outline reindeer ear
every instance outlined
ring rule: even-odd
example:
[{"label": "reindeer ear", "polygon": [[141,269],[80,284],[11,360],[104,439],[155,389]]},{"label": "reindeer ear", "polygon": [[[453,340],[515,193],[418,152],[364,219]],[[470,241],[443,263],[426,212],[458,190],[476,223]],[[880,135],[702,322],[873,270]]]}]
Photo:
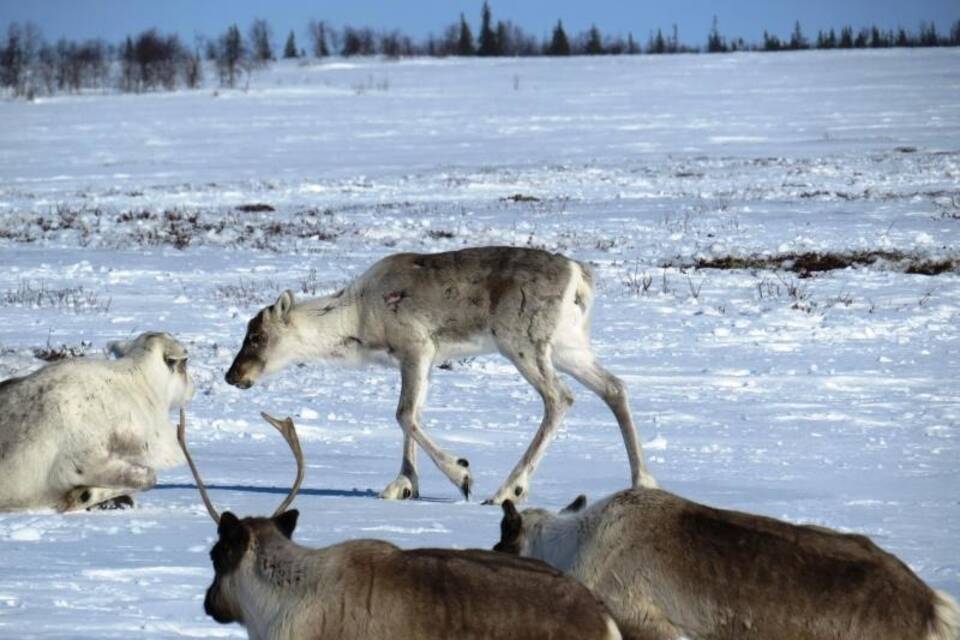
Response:
[{"label": "reindeer ear", "polygon": [[517,554],[519,553],[519,539],[522,532],[522,517],[516,509],[512,501],[508,499],[503,502],[501,506],[504,514],[501,523],[501,539],[494,547],[494,551],[500,551]]},{"label": "reindeer ear", "polygon": [[561,514],[576,513],[583,509],[587,503],[586,495],[580,494],[567,506],[560,511]]},{"label": "reindeer ear", "polygon": [[290,312],[294,304],[294,293],[290,290],[285,290],[278,298],[272,308],[272,310],[274,317],[285,322],[288,321]]},{"label": "reindeer ear", "polygon": [[134,341],[130,340],[128,341],[118,340],[108,342],[106,346],[106,350],[108,354],[118,358],[123,357],[128,353],[132,347]]},{"label": "reindeer ear", "polygon": [[224,575],[233,572],[240,564],[246,552],[250,537],[250,533],[237,517],[229,511],[225,511],[221,516],[218,528],[219,540],[211,552],[214,568],[218,575]]},{"label": "reindeer ear", "polygon": [[273,518],[274,523],[284,536],[291,539],[296,526],[299,514],[298,510],[294,509],[290,509],[279,515]]},{"label": "reindeer ear", "polygon": [[240,526],[240,521],[231,511],[226,511],[221,514],[218,529],[218,534],[221,536],[228,535],[233,532],[236,528]]}]

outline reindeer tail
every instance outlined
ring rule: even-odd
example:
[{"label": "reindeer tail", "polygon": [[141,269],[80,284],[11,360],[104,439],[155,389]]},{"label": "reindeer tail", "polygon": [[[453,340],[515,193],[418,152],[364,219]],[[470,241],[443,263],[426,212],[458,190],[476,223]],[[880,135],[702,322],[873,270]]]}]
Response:
[{"label": "reindeer tail", "polygon": [[585,317],[589,317],[594,295],[593,288],[593,275],[592,270],[588,264],[577,261],[573,261],[574,268],[573,272],[575,291],[574,301],[581,309]]}]

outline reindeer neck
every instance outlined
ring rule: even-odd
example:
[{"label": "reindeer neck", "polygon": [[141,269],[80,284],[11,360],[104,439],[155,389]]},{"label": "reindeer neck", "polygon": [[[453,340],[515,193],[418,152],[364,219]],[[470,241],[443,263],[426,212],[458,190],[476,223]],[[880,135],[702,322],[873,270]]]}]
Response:
[{"label": "reindeer neck", "polygon": [[301,337],[305,355],[317,359],[324,359],[341,356],[337,351],[345,344],[349,344],[351,336],[356,336],[359,324],[359,310],[345,295],[340,297],[328,296],[305,301],[293,308],[294,322]]},{"label": "reindeer neck", "polygon": [[586,524],[580,515],[559,515],[539,525],[536,530],[531,532],[528,555],[541,560],[562,571],[566,572],[571,569],[577,558],[577,554]]},{"label": "reindeer neck", "polygon": [[[252,560],[237,583],[240,605],[251,636],[263,638],[273,637],[274,625],[283,624],[286,612],[299,605],[299,599],[309,594],[309,588],[316,580],[310,567],[312,550],[300,546],[278,533],[257,539]],[[250,630],[250,625],[257,627]]]},{"label": "reindeer neck", "polygon": [[256,560],[253,567],[253,575],[262,586],[281,589],[288,591],[298,591],[309,580],[311,559],[314,550],[303,547],[277,533],[258,540],[257,545]]}]

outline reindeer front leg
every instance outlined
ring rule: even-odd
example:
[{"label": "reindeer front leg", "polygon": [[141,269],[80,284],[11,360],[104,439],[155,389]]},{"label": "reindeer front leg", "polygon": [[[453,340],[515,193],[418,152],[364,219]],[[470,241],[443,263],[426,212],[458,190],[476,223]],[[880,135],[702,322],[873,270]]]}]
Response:
[{"label": "reindeer front leg", "polygon": [[437,466],[462,492],[465,498],[469,498],[472,482],[468,461],[464,458],[459,458],[446,453],[431,440],[421,428],[421,411],[425,401],[428,387],[428,376],[434,354],[432,348],[425,344],[419,352],[408,354],[401,358],[401,393],[396,416],[405,436],[405,463],[407,454],[406,449],[408,441],[412,441],[423,448]]},{"label": "reindeer front leg", "polygon": [[416,443],[410,435],[404,433],[403,440],[403,455],[401,469],[396,479],[392,482],[379,494],[381,498],[394,500],[399,499],[415,499],[419,497],[418,477],[416,465]]}]

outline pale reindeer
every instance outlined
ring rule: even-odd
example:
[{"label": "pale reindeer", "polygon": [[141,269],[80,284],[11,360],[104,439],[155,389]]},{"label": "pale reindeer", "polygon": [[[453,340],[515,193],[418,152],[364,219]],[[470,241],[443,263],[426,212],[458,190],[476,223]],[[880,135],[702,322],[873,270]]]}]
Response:
[{"label": "pale reindeer", "polygon": [[222,624],[236,622],[245,626],[251,640],[353,640],[381,638],[394,640],[489,639],[616,640],[622,638],[608,612],[598,599],[579,583],[542,563],[482,550],[402,549],[380,540],[355,540],[317,549],[303,547],[291,540],[299,511],[287,510],[303,479],[303,456],[292,419],[278,420],[262,413],[285,437],[297,460],[297,478],[290,493],[271,517],[238,518],[230,512],[217,514],[185,443],[185,414],[181,411],[178,437],[205,505],[218,527],[218,539],[210,554],[216,574],[203,602],[206,613]]},{"label": "pale reindeer", "polygon": [[603,399],[616,417],[627,452],[632,486],[657,486],[647,472],[622,381],[603,368],[591,350],[589,331],[593,293],[592,276],[588,265],[546,251],[512,247],[483,247],[436,254],[399,253],[382,259],[339,292],[296,304],[293,293],[286,290],[274,304],[263,309],[249,323],[243,344],[226,376],[227,382],[245,390],[262,377],[300,361],[328,360],[353,362],[380,361],[400,368],[402,385],[396,416],[404,435],[402,464],[398,476],[380,494],[389,499],[415,498],[419,495],[415,446],[421,446],[440,469],[469,498],[472,482],[468,460],[445,452],[422,430],[421,419],[432,365],[450,358],[498,351],[510,360],[542,398],[545,413],[533,441],[490,502],[526,499],[531,477],[573,399],[556,370],[568,373]]},{"label": "pale reindeer", "polygon": [[494,550],[540,559],[580,580],[607,604],[625,638],[640,640],[824,640],[958,640],[960,636],[960,610],[948,594],[931,589],[902,562],[861,535],[845,534],[821,527],[796,525],[759,515],[711,508],[660,490],[643,488],[617,492],[587,509],[584,495],[556,515],[541,509],[526,509],[520,514],[509,500],[502,504],[501,539]]},{"label": "pale reindeer", "polygon": [[46,508],[68,511],[99,505],[105,507],[128,506],[134,504],[128,494],[154,487],[157,470],[183,463],[168,410],[186,405],[195,391],[187,370],[187,352],[170,334],[149,332],[130,341],[109,343],[109,350],[119,357],[115,360],[77,358],[50,364],[30,374],[0,382],[0,511]]}]

